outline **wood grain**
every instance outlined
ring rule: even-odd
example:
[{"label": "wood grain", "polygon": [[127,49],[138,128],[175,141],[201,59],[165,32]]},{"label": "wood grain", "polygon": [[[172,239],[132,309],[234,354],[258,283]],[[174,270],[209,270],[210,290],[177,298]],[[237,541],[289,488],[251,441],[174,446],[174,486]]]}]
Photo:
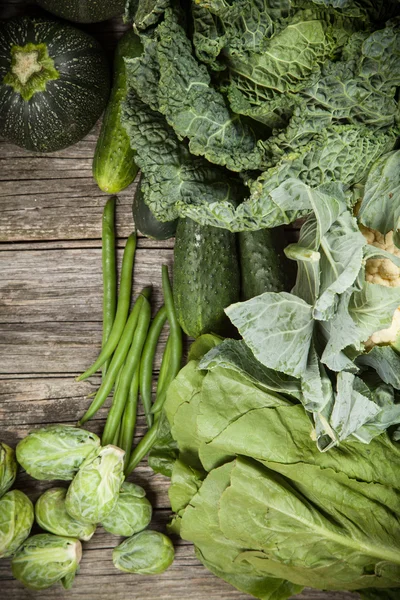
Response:
[{"label": "wood grain", "polygon": [[[100,378],[96,375],[86,382],[76,383],[73,377],[82,371],[96,358],[101,342],[101,217],[107,195],[100,191],[92,178],[91,165],[100,126],[100,122],[81,142],[62,151],[48,154],[34,154],[0,140],[0,439],[13,446],[30,431],[45,424],[62,422],[73,425],[91,402],[87,396],[99,386]],[[191,545],[176,538],[176,561],[164,575],[154,577],[136,576],[120,573],[112,565],[112,548],[120,542],[120,538],[110,535],[100,527],[91,541],[85,544],[81,569],[72,589],[67,592],[59,586],[39,592],[29,591],[12,578],[9,560],[0,560],[0,599],[5,600],[102,600],[135,598],[141,600],[243,600],[249,598],[207,571],[196,559]],[[161,304],[160,265],[165,262],[171,265],[173,241],[156,242],[139,237],[134,277],[135,294],[145,285],[153,284],[153,308]],[[129,479],[144,486],[155,509],[152,527],[164,531],[170,516],[167,479],[153,473],[144,460]],[[136,183],[119,194],[117,217],[119,264],[126,238],[134,227],[130,210]],[[82,27],[98,38],[110,54],[126,26],[120,18]],[[24,14],[43,14],[34,3],[24,0],[1,0],[0,18],[4,19]],[[54,482],[37,482],[21,471],[16,484],[35,501],[42,492],[52,486]],[[358,596],[342,592],[330,593],[306,589],[296,600],[353,600]],[[88,424],[88,429],[101,434],[110,400]],[[135,444],[146,431],[143,414],[139,409]],[[155,363],[155,375],[160,364],[160,348]]]}]

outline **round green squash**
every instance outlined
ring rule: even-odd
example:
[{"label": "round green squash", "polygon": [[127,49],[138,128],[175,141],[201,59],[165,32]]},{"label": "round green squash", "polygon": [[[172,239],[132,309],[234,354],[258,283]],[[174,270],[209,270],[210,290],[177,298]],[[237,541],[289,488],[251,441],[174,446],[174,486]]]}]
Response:
[{"label": "round green squash", "polygon": [[92,23],[106,20],[115,16],[122,15],[124,12],[125,0],[37,0],[38,4],[53,14],[64,18],[68,20],[80,23]]},{"label": "round green squash", "polygon": [[29,150],[47,152],[59,150],[78,142],[89,132],[104,110],[109,94],[110,85],[109,68],[101,46],[93,37],[67,24],[47,19],[23,17],[0,23],[0,134],[9,141]]}]

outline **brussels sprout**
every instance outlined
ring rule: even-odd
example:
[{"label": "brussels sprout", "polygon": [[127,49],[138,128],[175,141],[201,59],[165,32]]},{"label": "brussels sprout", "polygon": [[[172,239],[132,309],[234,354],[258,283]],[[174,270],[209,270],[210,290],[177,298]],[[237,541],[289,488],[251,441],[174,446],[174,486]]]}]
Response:
[{"label": "brussels sprout", "polygon": [[90,540],[94,533],[96,528],[96,524],[84,524],[72,518],[68,513],[65,507],[65,499],[67,490],[63,488],[58,487],[47,490],[38,500],[35,507],[35,512],[37,523],[45,530],[60,536],[77,538],[84,541]]},{"label": "brussels sprout", "polygon": [[71,587],[82,556],[82,550],[80,540],[45,533],[33,536],[27,539],[12,559],[11,565],[13,576],[30,589],[37,590],[45,589],[60,581],[67,590]]},{"label": "brussels sprout", "polygon": [[7,492],[14,482],[16,477],[17,471],[17,464],[14,450],[10,447],[4,443],[0,443],[0,498]]},{"label": "brussels sprout", "polygon": [[172,563],[174,559],[174,548],[170,539],[162,533],[150,530],[145,530],[125,540],[113,550],[113,560],[114,564],[119,570],[132,573],[145,574],[159,574],[166,570]]},{"label": "brussels sprout", "polygon": [[5,494],[0,500],[0,558],[8,557],[14,554],[29,535],[34,521],[34,511],[32,503],[28,497],[22,492],[18,490],[14,490]]},{"label": "brussels sprout", "polygon": [[82,429],[71,426],[55,425],[40,429],[31,433],[18,444],[16,450],[17,460],[30,476],[40,480],[72,480],[80,466],[87,456],[100,446],[100,441],[97,435]]},{"label": "brussels sprout", "polygon": [[149,525],[152,515],[152,507],[149,501],[145,497],[145,490],[139,486],[132,483],[124,482],[119,493],[118,500],[114,508],[105,519],[101,522],[105,530],[116,535],[128,537],[143,530]]},{"label": "brussels sprout", "polygon": [[66,498],[66,509],[72,517],[82,522],[99,523],[108,515],[117,503],[119,491],[124,479],[124,451],[114,445],[108,445],[100,448],[83,462],[77,474],[69,487]]}]

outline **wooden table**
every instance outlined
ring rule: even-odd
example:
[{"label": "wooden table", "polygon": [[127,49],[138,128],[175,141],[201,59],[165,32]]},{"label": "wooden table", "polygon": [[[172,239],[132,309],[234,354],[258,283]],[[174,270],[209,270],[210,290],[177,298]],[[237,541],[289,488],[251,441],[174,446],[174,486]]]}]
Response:
[{"label": "wooden table", "polygon": [[[95,359],[101,344],[102,292],[101,267],[101,215],[107,196],[100,192],[91,175],[91,165],[100,124],[81,142],[61,152],[38,155],[0,141],[0,439],[13,446],[30,431],[48,423],[76,423],[91,401],[86,397],[99,383],[98,376],[77,384],[73,379]],[[99,528],[92,540],[85,544],[80,573],[70,591],[66,592],[59,586],[40,592],[29,591],[11,577],[9,560],[0,560],[0,599],[5,600],[25,600],[30,598],[84,600],[126,600],[131,597],[141,600],[243,600],[248,597],[209,573],[196,559],[191,545],[176,539],[176,561],[164,575],[148,577],[124,574],[114,569],[111,554],[120,539]],[[140,237],[135,263],[134,290],[136,294],[144,285],[153,284],[153,303],[155,310],[161,302],[161,263],[171,264],[173,241],[155,242]],[[163,531],[171,513],[167,494],[168,480],[152,472],[144,461],[129,479],[144,486],[155,509],[152,527]],[[134,184],[118,196],[117,219],[119,262],[125,241],[132,230],[131,202],[135,188]],[[111,51],[124,27],[120,19],[89,27]],[[34,501],[51,483],[37,482],[21,472],[15,484]],[[350,600],[357,597],[346,593],[328,593],[308,590],[296,598],[303,600]],[[25,2],[18,0],[0,2],[0,19],[20,14],[25,10]],[[104,424],[106,407],[88,424],[88,428],[100,434]],[[140,413],[137,431],[137,440],[144,432],[144,418]],[[156,370],[160,359],[157,355]]]}]

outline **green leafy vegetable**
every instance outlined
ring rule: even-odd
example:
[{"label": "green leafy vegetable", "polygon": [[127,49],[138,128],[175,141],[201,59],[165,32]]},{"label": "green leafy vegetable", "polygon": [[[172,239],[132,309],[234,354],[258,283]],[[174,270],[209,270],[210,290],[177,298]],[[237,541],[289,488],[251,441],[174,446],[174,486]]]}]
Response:
[{"label": "green leafy vegetable", "polygon": [[144,529],[149,525],[152,515],[152,506],[145,496],[145,490],[139,486],[132,483],[124,482],[120,489],[117,502],[112,510],[102,521],[102,525],[105,530],[116,535],[120,535],[128,537]]},{"label": "green leafy vegetable", "polygon": [[0,500],[0,558],[10,557],[14,554],[29,535],[31,529],[34,521],[34,511],[32,503],[28,497],[22,492],[18,490],[13,490],[5,494]]},{"label": "green leafy vegetable", "polygon": [[0,443],[0,498],[4,495],[13,484],[15,480],[17,472],[18,465],[15,457],[15,453],[13,449],[4,443]]},{"label": "green leafy vegetable", "polygon": [[43,480],[72,480],[84,460],[100,447],[100,441],[97,435],[82,429],[63,425],[52,425],[32,432],[18,443],[16,450],[17,461],[33,478]]},{"label": "green leafy vegetable", "polygon": [[[210,570],[243,591],[261,599],[287,599],[307,584],[320,589],[335,590],[398,587],[400,562],[398,544],[399,486],[400,450],[384,433],[368,444],[347,442],[322,454],[309,436],[310,422],[301,405],[289,402],[281,395],[261,390],[244,375],[225,366],[214,366],[207,373],[196,369],[198,361],[191,361],[181,372],[168,391],[165,409],[181,453],[173,469],[170,493],[171,502],[176,514],[172,527],[185,539],[195,543],[197,556]],[[351,374],[342,374],[339,383],[339,396],[358,395],[367,400],[372,393],[363,381]],[[347,438],[355,422],[346,409],[343,413],[337,402],[333,415],[338,430]],[[389,407],[393,399],[388,387],[376,389],[380,404]],[[225,342],[212,350],[212,355],[223,349]],[[191,441],[191,454],[187,450],[189,437]],[[199,365],[204,368],[207,355]]]},{"label": "green leafy vegetable", "polygon": [[96,529],[96,524],[85,524],[71,517],[68,513],[65,506],[65,500],[67,492],[65,488],[58,487],[49,489],[40,496],[35,506],[35,514],[37,522],[42,529],[56,535],[67,537],[76,538],[87,542],[93,535]]},{"label": "green leafy vegetable", "polygon": [[172,564],[174,557],[174,550],[173,545],[169,538],[160,532],[145,530],[127,539],[114,549],[113,554],[113,560],[114,564],[119,570],[132,573],[145,574],[158,574],[163,572]]},{"label": "green leafy vegetable", "polygon": [[[347,189],[364,181],[373,163],[394,148],[398,133],[398,88],[400,84],[400,31],[397,19],[387,20],[400,14],[397,3],[345,2],[236,1],[194,2],[188,11],[180,11],[179,4],[164,1],[139,2],[135,21],[145,50],[140,58],[127,61],[127,75],[131,93],[126,104],[123,120],[145,177],[144,199],[159,219],[167,220],[185,215],[198,222],[237,231],[275,226],[290,222],[311,210],[290,198],[282,211],[275,201],[273,191],[292,177],[314,188],[329,181],[341,182]],[[243,179],[249,187],[249,195],[242,192],[239,207],[230,194],[224,197],[208,184],[211,173],[217,173],[209,163],[200,161],[196,180],[206,194],[196,194],[193,175],[188,176],[189,165],[195,165],[196,156],[203,156],[213,163],[226,166],[233,171],[244,171]],[[220,170],[219,191],[232,180],[232,175]],[[177,184],[176,172],[185,185],[186,193]],[[145,118],[136,116],[146,110],[144,103],[150,109]]]},{"label": "green leafy vegetable", "polygon": [[70,516],[84,523],[100,523],[112,511],[118,501],[119,493],[124,477],[123,471],[124,467],[124,451],[112,445],[101,447],[94,453],[88,456],[81,466],[77,474],[68,488],[65,505]]},{"label": "green leafy vegetable", "polygon": [[28,588],[34,590],[41,590],[49,587],[60,581],[65,589],[70,589],[79,566],[82,554],[81,543],[76,539],[57,536],[50,534],[40,534],[28,538],[12,559],[12,572],[14,577],[20,581]]},{"label": "green leafy vegetable", "polygon": [[379,347],[365,353],[365,343],[372,334],[391,325],[394,312],[400,304],[400,288],[386,287],[365,281],[364,262],[371,257],[390,258],[397,265],[398,257],[368,244],[346,204],[346,199],[340,187],[335,184],[324,185],[315,190],[296,180],[289,180],[271,193],[285,202],[288,198],[288,192],[305,206],[307,201],[313,211],[302,226],[298,243],[289,245],[285,250],[287,256],[299,264],[296,283],[291,293],[265,293],[247,301],[228,306],[226,312],[243,337],[241,343],[228,340],[212,351],[201,362],[202,368],[214,368],[220,366],[233,370],[257,384],[261,388],[286,394],[293,399],[299,399],[314,421],[314,436],[320,449],[325,451],[346,439],[358,439],[367,442],[383,430],[382,423],[387,426],[399,423],[394,398],[389,410],[385,410],[368,387],[360,389],[359,378],[354,376],[361,369],[374,368],[382,382],[399,389],[398,372],[400,368],[400,359],[392,347]]}]

